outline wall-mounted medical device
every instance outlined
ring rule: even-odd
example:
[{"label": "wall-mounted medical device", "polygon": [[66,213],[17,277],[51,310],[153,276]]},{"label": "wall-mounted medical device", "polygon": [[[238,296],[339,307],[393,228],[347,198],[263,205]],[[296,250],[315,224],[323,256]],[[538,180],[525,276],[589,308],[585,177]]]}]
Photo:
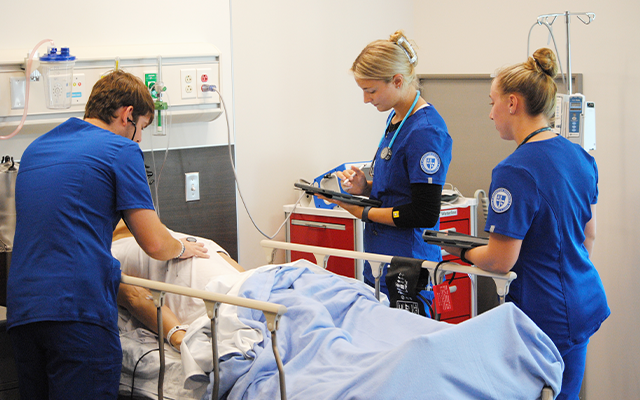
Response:
[{"label": "wall-mounted medical device", "polygon": [[[220,52],[214,45],[203,43],[184,43],[180,44],[136,45],[84,48],[73,47],[74,64],[70,83],[71,95],[58,95],[62,73],[49,67],[49,79],[30,80],[28,112],[22,133],[44,133],[71,117],[83,118],[84,107],[94,84],[106,73],[118,67],[139,77],[154,93],[157,99],[160,90],[161,98],[156,107],[162,117],[155,120],[161,124],[166,121],[165,104],[169,109],[170,123],[209,122],[218,117],[222,111],[218,94],[210,89],[212,85],[220,90]],[[0,136],[10,133],[18,126],[23,114],[26,95],[24,50],[0,50]],[[50,109],[50,105],[62,100],[71,102],[69,108]],[[51,88],[46,96],[44,88],[47,84]],[[155,132],[162,135],[163,130],[161,125]],[[40,65],[46,65],[47,60],[41,60]],[[162,82],[162,86],[155,85]]]},{"label": "wall-mounted medical device", "polygon": [[578,93],[570,95],[562,94],[556,95],[556,102],[554,128],[556,133],[565,137],[571,141],[580,145],[587,151],[596,150],[595,103],[586,100],[584,95]]},{"label": "wall-mounted medical device", "polygon": [[[24,74],[10,78],[11,95],[11,102],[12,108],[24,108],[19,122],[11,134],[4,136],[0,134],[0,139],[9,139],[20,132],[27,118],[31,81],[38,81],[43,77],[44,87],[45,106],[49,109],[65,109],[70,107],[71,93],[71,86],[75,56],[71,55],[68,47],[63,47],[59,53],[52,39],[44,39],[37,44],[24,60],[22,67]],[[50,44],[45,55],[38,59],[38,50],[45,42]]]},{"label": "wall-mounted medical device", "polygon": [[45,55],[39,57],[40,65],[38,69],[43,78],[45,105],[48,109],[68,109],[71,105],[73,81],[73,73],[76,57],[70,54],[70,50],[66,47],[62,47],[59,53],[56,47],[50,47]]}]

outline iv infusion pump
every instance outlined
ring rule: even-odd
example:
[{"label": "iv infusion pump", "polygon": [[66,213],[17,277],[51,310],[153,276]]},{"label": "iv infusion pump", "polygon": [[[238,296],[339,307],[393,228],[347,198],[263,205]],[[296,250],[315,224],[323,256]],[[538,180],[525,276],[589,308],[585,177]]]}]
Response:
[{"label": "iv infusion pump", "polygon": [[587,151],[596,150],[595,131],[595,103],[586,101],[585,96],[581,94],[577,93],[572,95],[562,94],[557,94],[556,99],[554,130],[556,133],[565,137],[569,140],[580,145]]}]

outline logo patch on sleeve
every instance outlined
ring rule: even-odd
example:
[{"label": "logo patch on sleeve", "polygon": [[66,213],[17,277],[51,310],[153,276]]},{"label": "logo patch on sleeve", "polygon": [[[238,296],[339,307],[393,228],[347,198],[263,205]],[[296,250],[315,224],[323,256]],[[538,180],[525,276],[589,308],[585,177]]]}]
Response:
[{"label": "logo patch on sleeve", "polygon": [[497,188],[493,193],[491,197],[491,206],[495,213],[502,213],[508,210],[512,203],[512,198],[511,194],[507,189],[503,188]]},{"label": "logo patch on sleeve", "polygon": [[439,170],[441,163],[439,156],[434,152],[427,152],[421,157],[420,164],[421,168],[425,173],[430,174],[434,174]]}]

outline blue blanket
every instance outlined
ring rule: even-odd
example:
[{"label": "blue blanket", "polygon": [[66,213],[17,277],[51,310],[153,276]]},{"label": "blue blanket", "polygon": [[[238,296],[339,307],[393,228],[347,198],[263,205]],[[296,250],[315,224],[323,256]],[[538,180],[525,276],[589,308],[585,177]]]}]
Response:
[{"label": "blue blanket", "polygon": [[[392,309],[377,302],[369,290],[357,283],[350,283],[332,275],[316,274],[305,268],[285,266],[255,273],[242,285],[241,296],[283,304],[289,309],[281,319],[277,335],[278,348],[284,364],[288,399],[538,399],[544,385],[550,386],[559,394],[563,368],[561,356],[552,342],[534,323],[515,306],[508,303],[458,325],[434,321],[402,310]],[[253,360],[235,354],[227,356],[221,365],[221,398],[236,399],[279,399],[278,372],[263,314],[259,311],[239,309],[239,317],[243,322],[262,331],[265,340],[254,348]],[[211,383],[206,394],[210,397]]]}]

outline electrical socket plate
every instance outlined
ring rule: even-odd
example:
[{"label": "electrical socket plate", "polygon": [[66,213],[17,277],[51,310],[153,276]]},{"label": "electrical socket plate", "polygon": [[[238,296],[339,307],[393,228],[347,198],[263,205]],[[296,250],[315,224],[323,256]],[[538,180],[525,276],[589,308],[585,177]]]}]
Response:
[{"label": "electrical socket plate", "polygon": [[215,83],[212,74],[212,68],[198,68],[196,72],[197,80],[197,84],[196,90],[199,97],[205,98],[209,98],[213,96],[213,92],[203,92],[201,88],[205,84],[209,85]]},{"label": "electrical socket plate", "polygon": [[181,81],[181,99],[192,99],[197,98],[196,83],[196,69],[183,69],[180,71]]},{"label": "electrical socket plate", "polygon": [[185,186],[186,200],[187,202],[192,201],[196,201],[200,199],[199,190],[199,172],[192,172],[188,173],[185,173]]}]

